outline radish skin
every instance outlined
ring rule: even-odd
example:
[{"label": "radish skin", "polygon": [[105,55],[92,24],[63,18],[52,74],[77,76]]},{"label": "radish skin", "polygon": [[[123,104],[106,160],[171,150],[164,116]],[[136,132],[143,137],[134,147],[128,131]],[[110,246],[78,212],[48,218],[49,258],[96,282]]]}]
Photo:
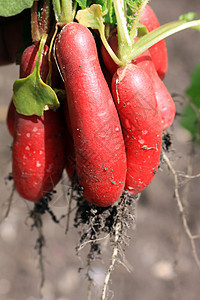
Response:
[{"label": "radish skin", "polygon": [[175,116],[176,109],[175,104],[167,88],[158,75],[155,69],[154,64],[152,60],[151,55],[149,50],[146,50],[133,61],[134,64],[142,68],[148,74],[152,81],[153,86],[154,88],[157,101],[159,110],[161,115],[162,122],[162,126],[163,130],[165,130],[171,126],[174,120]]},{"label": "radish skin", "polygon": [[13,137],[14,133],[14,129],[15,117],[15,113],[16,109],[14,105],[13,100],[11,99],[8,109],[6,120],[7,127],[9,132],[12,137]]},{"label": "radish skin", "polygon": [[76,162],[76,169],[80,185],[83,187],[83,194],[86,199],[93,204],[104,207],[109,206],[119,199],[123,191],[125,182],[126,172],[126,157],[124,143],[119,118],[113,100],[112,96],[101,69],[99,62],[95,41],[90,31],[82,25],[77,23],[68,23],[62,29],[56,42],[56,53],[58,62],[64,79],[74,143]]},{"label": "radish skin", "polygon": [[59,111],[55,112],[50,110],[44,112],[44,117],[39,117],[35,115],[31,116],[24,116],[16,112],[15,121],[15,130],[13,144],[13,153],[12,157],[13,165],[13,178],[16,189],[21,196],[26,199],[35,202],[39,200],[48,192],[52,190],[61,178],[65,163],[65,156],[63,136],[64,134],[64,125],[63,120]]},{"label": "radish skin", "polygon": [[129,190],[131,194],[137,194],[144,190],[150,183],[153,179],[157,171],[160,159],[162,135],[162,128],[160,115],[157,107],[157,103],[151,81],[145,71],[134,65],[131,64],[127,66],[118,68],[112,79],[112,92],[122,125],[127,157],[127,173],[125,186],[125,190]]}]

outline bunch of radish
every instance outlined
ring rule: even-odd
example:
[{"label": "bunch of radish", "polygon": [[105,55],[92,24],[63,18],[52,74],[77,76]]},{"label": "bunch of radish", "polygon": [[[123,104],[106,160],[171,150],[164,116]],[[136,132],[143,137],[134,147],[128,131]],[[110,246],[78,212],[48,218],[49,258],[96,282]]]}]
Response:
[{"label": "bunch of radish", "polygon": [[[190,28],[189,22],[183,21],[177,21],[166,26],[165,30],[161,27],[155,14],[148,4],[148,0],[141,0],[134,15],[131,30],[128,30],[125,13],[125,1],[113,1],[116,21],[108,26],[109,30],[106,37],[105,23],[103,19],[102,7],[97,3],[83,9],[80,4],[74,21],[75,2],[72,10],[72,1],[68,1],[67,13],[61,12],[55,3],[60,1],[53,1],[56,22],[55,33],[51,41],[46,43],[47,35],[41,34],[39,40],[24,51],[20,62],[20,79],[15,82],[13,100],[10,105],[7,120],[8,128],[13,137],[13,178],[16,189],[23,198],[36,202],[53,189],[60,180],[65,169],[71,181],[81,186],[85,199],[95,205],[105,207],[110,206],[119,199],[125,189],[132,195],[140,193],[148,186],[153,179],[158,169],[160,158],[163,131],[170,127],[174,119],[175,113],[175,104],[162,80],[167,72],[167,52],[166,45],[163,39],[176,31],[182,30],[181,26],[185,24]],[[62,100],[58,101],[56,92],[62,92]],[[58,25],[62,26],[58,32]]]}]

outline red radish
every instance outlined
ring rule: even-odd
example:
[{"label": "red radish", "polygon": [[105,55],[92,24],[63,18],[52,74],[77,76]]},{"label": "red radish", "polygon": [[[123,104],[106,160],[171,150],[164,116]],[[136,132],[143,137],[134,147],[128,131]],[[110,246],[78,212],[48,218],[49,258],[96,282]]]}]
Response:
[{"label": "red radish", "polygon": [[136,65],[144,69],[149,76],[151,78],[155,93],[158,105],[159,110],[161,115],[162,123],[163,130],[164,130],[170,127],[174,120],[176,108],[173,100],[167,88],[158,75],[155,69],[149,50],[146,50],[133,61]]},{"label": "red radish", "polygon": [[32,201],[38,201],[48,192],[52,190],[59,181],[62,175],[63,169],[65,165],[64,146],[63,138],[64,132],[63,120],[59,111],[54,112],[50,110],[44,112],[44,117],[39,117],[35,115],[31,116],[24,116],[16,112],[14,140],[13,143],[13,177],[16,189],[21,196],[26,199]]},{"label": "red radish", "polygon": [[103,74],[100,66],[95,41],[90,31],[83,25],[76,23],[68,23],[62,29],[56,42],[56,54],[64,80],[72,129],[74,143],[76,160],[76,169],[80,185],[83,186],[83,196],[90,202],[98,206],[106,207],[114,203],[121,195],[124,188],[126,173],[126,157],[124,143],[119,118],[110,91]]},{"label": "red radish", "polygon": [[[154,88],[158,105],[158,108],[161,114],[163,130],[167,129],[172,123],[174,119],[175,115],[175,105],[173,100],[170,94],[165,85],[160,78],[157,73],[153,62],[149,50],[147,50],[131,62],[143,68],[150,77]],[[102,47],[102,55],[107,68],[111,74],[115,73],[118,67],[112,59],[104,47]],[[118,36],[114,35],[109,39],[109,43],[112,48],[114,52],[117,52],[118,44],[117,37]]]},{"label": "red radish", "polygon": [[[154,65],[156,70],[158,74],[161,79],[164,79],[168,66],[168,55],[165,41],[163,40],[162,40],[149,48]],[[160,27],[160,24],[155,13],[154,12],[151,7],[147,4],[143,12],[140,20],[142,24],[146,26],[147,30],[150,32],[154,30],[155,29]]]},{"label": "red radish", "polygon": [[120,67],[114,75],[112,81],[112,92],[122,125],[127,157],[127,174],[126,178],[125,189],[130,191],[131,194],[137,194],[146,188],[150,183],[154,177],[158,168],[160,158],[162,135],[162,128],[160,116],[157,108],[157,104],[151,80],[144,70],[134,65],[131,64],[125,67]]},{"label": "red radish", "polygon": [[8,109],[6,121],[8,130],[11,136],[13,137],[14,133],[14,129],[15,117],[15,112],[16,110],[12,99],[11,99]]},{"label": "red radish", "polygon": [[[28,47],[27,47],[23,53],[22,60],[22,62],[20,66],[20,78],[24,78],[31,74],[33,72],[39,47],[39,43],[36,43],[32,45]],[[8,109],[7,116],[7,125],[9,132],[12,137],[14,134],[15,112],[16,110],[12,99],[11,101]],[[42,80],[46,80],[47,75],[48,75],[49,64],[47,58],[48,45],[45,45],[41,61],[40,69],[40,73]]]},{"label": "red radish", "polygon": [[[35,115],[27,116],[15,112],[15,125],[13,147],[13,177],[16,189],[23,198],[32,201],[39,201],[45,194],[53,189],[60,179],[65,165],[64,132],[64,121],[60,109],[55,112],[51,111],[52,110],[45,111],[43,117],[39,117]],[[20,66],[20,76],[24,77],[33,71],[36,60],[38,45],[32,45],[23,53]],[[41,67],[41,75],[45,80],[48,73],[48,64],[44,55],[43,57]],[[45,54],[47,49],[45,46]]]}]

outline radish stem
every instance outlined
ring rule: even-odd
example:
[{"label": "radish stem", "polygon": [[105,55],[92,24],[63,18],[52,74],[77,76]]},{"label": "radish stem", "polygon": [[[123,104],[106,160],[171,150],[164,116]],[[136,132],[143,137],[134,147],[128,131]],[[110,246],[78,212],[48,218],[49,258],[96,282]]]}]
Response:
[{"label": "radish stem", "polygon": [[125,9],[124,0],[114,0],[114,7],[117,20],[118,41],[118,55],[120,60],[124,62],[126,62],[126,58],[128,54],[132,48],[132,44],[127,27],[127,22],[126,18]]},{"label": "radish stem", "polygon": [[42,36],[44,33],[48,34],[50,27],[50,0],[44,0],[42,10],[41,17],[39,23],[40,36]]},{"label": "radish stem", "polygon": [[134,43],[134,46],[127,57],[127,62],[131,61],[133,59],[155,44],[163,39],[183,30],[191,28],[195,29],[199,31],[200,31],[200,18],[199,20],[195,20],[187,22],[185,21],[176,21],[168,23],[154,30],[140,38],[139,40]]},{"label": "radish stem", "polygon": [[31,32],[32,40],[33,42],[37,42],[39,41],[41,37],[39,29],[38,18],[38,2],[36,1],[35,0],[31,9]]}]

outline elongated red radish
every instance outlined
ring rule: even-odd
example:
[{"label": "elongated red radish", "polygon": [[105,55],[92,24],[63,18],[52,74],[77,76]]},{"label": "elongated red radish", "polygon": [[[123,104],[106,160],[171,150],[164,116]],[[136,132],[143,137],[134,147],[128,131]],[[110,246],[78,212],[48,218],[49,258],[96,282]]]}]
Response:
[{"label": "elongated red radish", "polygon": [[63,120],[59,111],[55,112],[50,110],[44,112],[44,117],[39,117],[35,115],[31,116],[26,116],[16,113],[14,140],[13,143],[13,154],[12,158],[13,162],[13,178],[16,189],[21,196],[27,200],[36,201],[40,200],[46,193],[52,190],[61,178],[65,163],[64,143],[63,139],[64,133],[64,127]]},{"label": "elongated red radish", "polygon": [[[38,201],[48,192],[52,190],[61,178],[65,163],[64,127],[64,118],[60,109],[55,112],[50,110],[44,112],[44,116],[40,117],[35,115],[27,116],[15,112],[15,122],[12,157],[12,170],[15,187],[19,194],[24,198],[31,201]],[[35,46],[33,46],[26,51],[22,56],[20,68],[20,73],[21,77],[28,75],[34,68],[37,52]],[[48,70],[48,64],[42,65],[40,70],[43,77],[47,76]]]},{"label": "elongated red radish", "polygon": [[13,137],[14,133],[15,116],[15,111],[16,111],[12,98],[11,101],[10,101],[7,113],[6,122],[8,130],[11,136]]},{"label": "elongated red radish", "polygon": [[148,74],[152,81],[153,86],[154,88],[157,101],[159,110],[161,115],[162,123],[163,130],[164,130],[170,127],[174,120],[176,108],[173,100],[168,90],[163,82],[158,75],[155,69],[149,50],[146,50],[133,61],[134,64],[142,68]]},{"label": "elongated red radish", "polygon": [[150,183],[153,179],[158,168],[160,158],[162,135],[162,128],[160,115],[157,108],[157,104],[151,80],[144,70],[134,65],[131,64],[127,66],[118,68],[112,79],[112,91],[117,109],[119,114],[123,130],[127,159],[127,174],[126,178],[125,189],[129,190],[131,194],[136,194],[144,190]]},{"label": "elongated red radish", "polygon": [[85,27],[77,23],[68,23],[62,29],[56,42],[56,53],[59,65],[64,79],[74,143],[76,159],[76,169],[80,185],[83,186],[83,196],[90,202],[96,205],[105,207],[114,203],[121,195],[124,188],[126,173],[126,157],[124,143],[119,118],[109,89],[100,67],[95,41],[90,31]]},{"label": "elongated red radish", "polygon": [[[164,83],[160,78],[157,73],[153,62],[149,50],[147,50],[144,52],[133,60],[132,59],[132,63],[137,65],[144,69],[151,79],[154,88],[157,101],[159,110],[161,115],[163,130],[169,128],[173,122],[175,115],[175,105],[173,100],[169,92]],[[118,67],[112,59],[104,47],[102,47],[102,55],[105,63],[107,67],[111,74],[115,73]],[[117,52],[118,45],[117,36],[113,35],[109,40],[110,45],[115,52]],[[138,39],[136,37],[135,41]]]},{"label": "elongated red radish", "polygon": [[[163,80],[167,71],[168,65],[168,55],[165,40],[162,40],[149,48],[154,65],[157,72],[162,81]],[[150,32],[154,30],[155,29],[160,27],[160,24],[158,19],[152,8],[147,4],[143,12],[140,20],[142,24],[146,26],[147,30]]]}]

